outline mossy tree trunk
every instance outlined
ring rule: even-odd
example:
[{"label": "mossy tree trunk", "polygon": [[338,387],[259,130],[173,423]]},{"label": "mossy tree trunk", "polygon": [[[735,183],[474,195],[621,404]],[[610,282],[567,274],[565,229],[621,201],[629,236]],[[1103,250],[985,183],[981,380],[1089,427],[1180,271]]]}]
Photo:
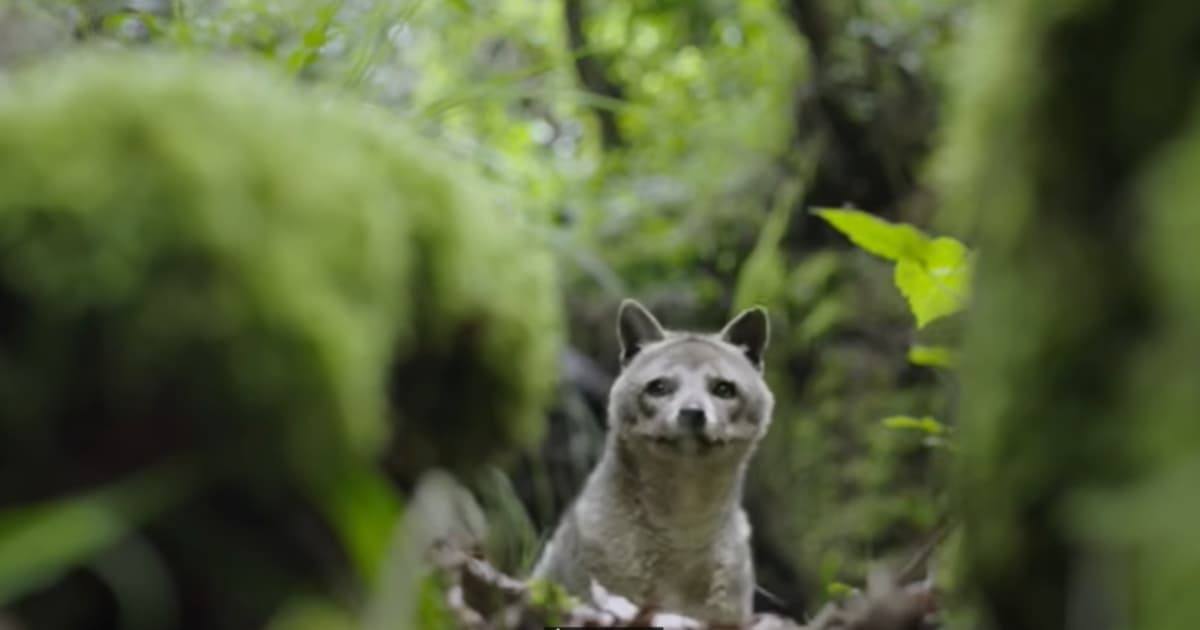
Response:
[{"label": "mossy tree trunk", "polygon": [[386,112],[299,86],[259,65],[175,54],[87,51],[20,70],[0,88],[0,607],[22,628],[154,627],[163,629],[280,627],[294,600],[351,611],[371,592],[398,524],[402,498],[384,473],[415,477],[434,466],[470,473],[537,442],[553,385],[561,325],[557,284],[549,256],[527,224],[505,211],[499,196],[476,171]]},{"label": "mossy tree trunk", "polygon": [[965,521],[963,578],[993,626],[1007,630],[1054,628],[1200,628],[1200,601],[1190,594],[1200,572],[1194,525],[1199,514],[1195,489],[1200,481],[1200,388],[1194,371],[1200,352],[1200,279],[1194,274],[1200,227],[1200,124],[1196,86],[1200,84],[1200,3],[1167,0],[1050,2],[1023,0],[984,6],[978,36],[967,38],[969,54],[940,167],[950,217],[967,226],[982,254],[965,353],[959,491]]}]

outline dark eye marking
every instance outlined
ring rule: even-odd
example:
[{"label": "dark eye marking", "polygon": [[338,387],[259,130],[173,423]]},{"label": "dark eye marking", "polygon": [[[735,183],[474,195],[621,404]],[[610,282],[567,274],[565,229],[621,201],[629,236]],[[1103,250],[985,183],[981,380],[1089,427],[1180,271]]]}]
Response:
[{"label": "dark eye marking", "polygon": [[643,390],[645,394],[655,397],[660,397],[669,394],[674,388],[672,382],[665,378],[657,378],[648,382]]},{"label": "dark eye marking", "polygon": [[710,385],[710,390],[713,395],[725,399],[734,398],[738,393],[736,385],[732,382],[727,380],[720,379],[715,381]]}]

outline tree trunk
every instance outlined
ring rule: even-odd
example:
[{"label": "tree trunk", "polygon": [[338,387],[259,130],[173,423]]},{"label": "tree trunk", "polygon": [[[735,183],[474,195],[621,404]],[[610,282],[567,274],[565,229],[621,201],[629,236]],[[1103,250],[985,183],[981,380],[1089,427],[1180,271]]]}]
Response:
[{"label": "tree trunk", "polygon": [[1058,628],[1194,628],[1200,625],[1200,598],[1190,596],[1200,575],[1200,553],[1193,530],[1200,517],[1200,388],[1195,371],[1200,351],[1200,281],[1194,273],[1200,226],[1200,131],[1195,88],[1200,67],[1200,3],[1168,0],[1051,2],[1017,0],[982,6],[981,32],[966,39],[970,51],[939,166],[952,229],[967,229],[981,256],[965,351],[959,491],[965,522],[963,577],[993,627],[1011,630]]}]

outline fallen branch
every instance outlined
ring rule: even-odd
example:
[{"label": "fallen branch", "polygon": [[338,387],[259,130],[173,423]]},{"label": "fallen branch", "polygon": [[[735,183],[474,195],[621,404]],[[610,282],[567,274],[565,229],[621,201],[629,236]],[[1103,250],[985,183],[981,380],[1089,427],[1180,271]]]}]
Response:
[{"label": "fallen branch", "polygon": [[653,627],[665,630],[934,630],[938,627],[935,617],[937,607],[932,585],[926,581],[904,584],[883,572],[873,573],[865,592],[856,592],[844,602],[827,604],[815,618],[804,624],[773,614],[756,614],[747,625],[737,628],[713,625],[682,615],[637,605],[625,598],[608,592],[602,586],[594,584],[590,603],[567,597],[551,585],[532,583],[503,574],[478,555],[466,552],[440,540],[433,548],[433,562],[448,577],[447,604],[464,630],[479,630],[539,628],[558,626],[589,627]]}]

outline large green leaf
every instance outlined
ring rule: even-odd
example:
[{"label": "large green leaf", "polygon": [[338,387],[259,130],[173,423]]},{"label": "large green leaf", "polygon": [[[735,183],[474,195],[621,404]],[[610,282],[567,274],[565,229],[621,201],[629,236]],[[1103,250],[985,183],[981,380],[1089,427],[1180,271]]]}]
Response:
[{"label": "large green leaf", "polygon": [[970,275],[971,253],[961,242],[949,237],[930,238],[912,225],[889,222],[862,211],[848,209],[818,208],[814,212],[841,232],[862,249],[896,263],[894,279],[896,285],[906,299],[917,321],[918,330],[936,320],[961,310],[967,298]]},{"label": "large green leaf", "polygon": [[971,261],[970,253],[962,243],[949,237],[940,237],[930,241],[919,257],[903,258],[896,263],[894,279],[895,284],[907,300],[916,320],[918,330],[935,320],[956,313],[964,307],[968,295]]},{"label": "large green leaf", "polygon": [[892,261],[919,258],[928,246],[929,240],[925,235],[914,227],[906,224],[892,223],[862,211],[849,209],[819,208],[814,212],[849,238],[854,244],[871,253]]}]

